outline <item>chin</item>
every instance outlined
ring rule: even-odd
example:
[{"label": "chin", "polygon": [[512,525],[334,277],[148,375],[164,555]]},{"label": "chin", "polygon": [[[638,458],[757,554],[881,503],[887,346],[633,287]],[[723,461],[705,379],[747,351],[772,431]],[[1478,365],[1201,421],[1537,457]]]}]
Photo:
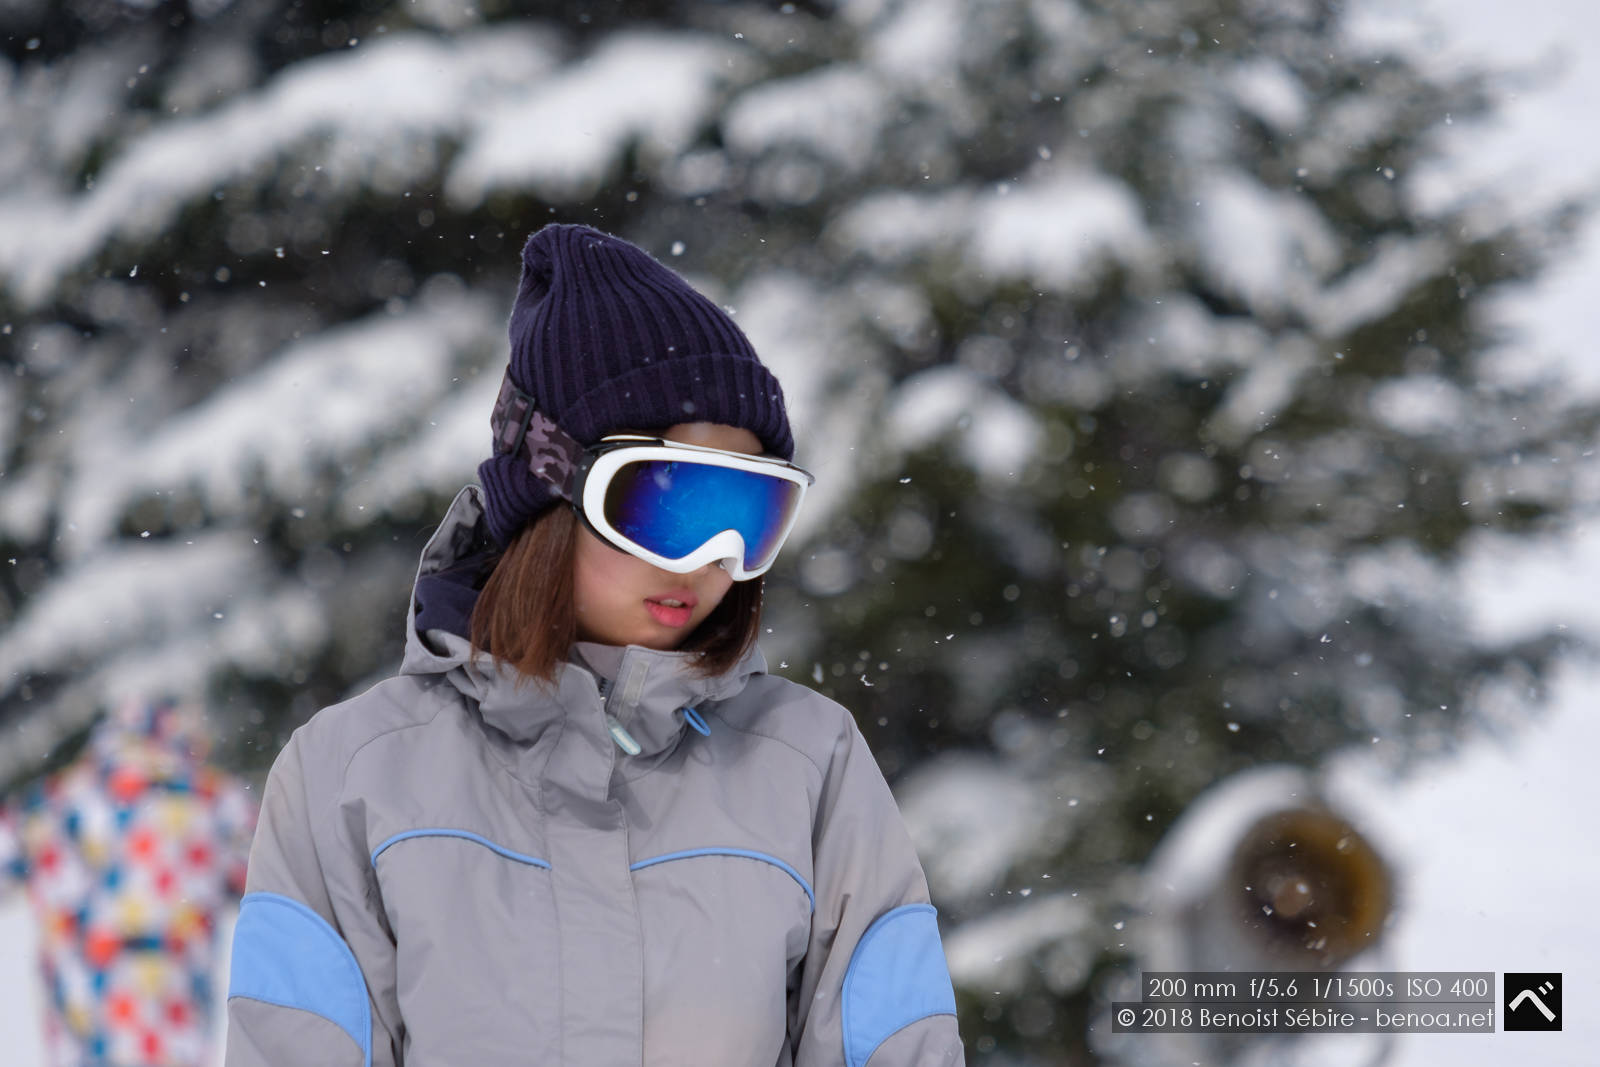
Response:
[{"label": "chin", "polygon": [[639,634],[624,643],[659,651],[675,651],[687,638],[687,634],[681,635],[663,635],[659,633],[652,634]]}]

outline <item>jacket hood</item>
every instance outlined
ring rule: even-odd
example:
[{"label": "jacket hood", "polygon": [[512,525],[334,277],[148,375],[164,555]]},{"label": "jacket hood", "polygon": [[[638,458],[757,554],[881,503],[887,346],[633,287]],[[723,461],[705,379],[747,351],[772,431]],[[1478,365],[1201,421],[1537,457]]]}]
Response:
[{"label": "jacket hood", "polygon": [[458,493],[421,555],[408,612],[405,649],[400,674],[439,676],[476,703],[485,721],[517,742],[530,742],[566,715],[588,713],[612,717],[639,749],[635,757],[650,757],[673,748],[686,726],[683,710],[730,698],[742,690],[752,676],[766,671],[765,657],[755,648],[728,672],[706,678],[693,670],[696,654],[629,646],[623,648],[580,642],[574,647],[574,661],[560,665],[552,684],[527,677],[508,664],[472,650],[467,635],[471,608],[496,556],[484,520],[484,506],[480,488],[469,484]]}]

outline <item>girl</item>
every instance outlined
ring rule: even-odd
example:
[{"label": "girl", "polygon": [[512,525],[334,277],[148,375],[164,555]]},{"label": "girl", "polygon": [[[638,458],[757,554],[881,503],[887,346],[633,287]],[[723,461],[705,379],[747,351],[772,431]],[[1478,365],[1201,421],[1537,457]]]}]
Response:
[{"label": "girl", "polygon": [[788,462],[794,449],[780,387],[728,315],[635,246],[585,227],[555,225],[529,238],[510,324],[511,360],[493,418],[494,454],[455,501],[421,556],[400,675],[316,716],[293,734],[270,773],[233,946],[227,1064],[254,1065],[835,1065],[959,1064],[962,1060],[950,983],[924,877],[884,781],[847,711],[806,688],[767,674],[756,641],[763,575],[790,529],[811,476]]}]

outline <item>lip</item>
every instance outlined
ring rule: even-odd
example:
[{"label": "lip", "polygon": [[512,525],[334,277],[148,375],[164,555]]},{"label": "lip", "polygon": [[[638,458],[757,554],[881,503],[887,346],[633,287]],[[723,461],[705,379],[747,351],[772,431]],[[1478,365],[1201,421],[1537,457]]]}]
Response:
[{"label": "lip", "polygon": [[[648,598],[644,602],[647,610],[659,624],[672,628],[680,628],[690,623],[699,598],[687,589],[676,589]],[[680,602],[682,606],[670,606],[661,602],[665,600],[674,600]]]},{"label": "lip", "polygon": [[689,609],[695,608],[698,604],[698,597],[690,590],[686,588],[678,588],[647,598],[646,602],[658,603],[665,600],[676,600]]}]

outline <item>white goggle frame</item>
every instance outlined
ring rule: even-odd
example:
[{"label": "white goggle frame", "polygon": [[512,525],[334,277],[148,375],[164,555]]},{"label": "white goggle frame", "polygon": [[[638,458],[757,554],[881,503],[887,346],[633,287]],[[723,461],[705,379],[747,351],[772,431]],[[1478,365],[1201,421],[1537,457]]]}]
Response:
[{"label": "white goggle frame", "polygon": [[[611,545],[650,564],[673,573],[690,573],[710,563],[719,563],[737,582],[757,577],[769,570],[797,521],[806,490],[815,478],[802,468],[781,459],[765,457],[635,435],[614,435],[603,438],[594,449],[586,451],[577,479],[573,504],[588,527]],[[798,488],[795,505],[777,540],[772,557],[766,564],[747,571],[742,564],[747,550],[744,539],[736,530],[728,529],[716,534],[686,556],[676,559],[661,556],[639,545],[609,523],[605,515],[605,497],[612,477],[627,464],[650,460],[697,463],[758,474],[790,482]]]}]

